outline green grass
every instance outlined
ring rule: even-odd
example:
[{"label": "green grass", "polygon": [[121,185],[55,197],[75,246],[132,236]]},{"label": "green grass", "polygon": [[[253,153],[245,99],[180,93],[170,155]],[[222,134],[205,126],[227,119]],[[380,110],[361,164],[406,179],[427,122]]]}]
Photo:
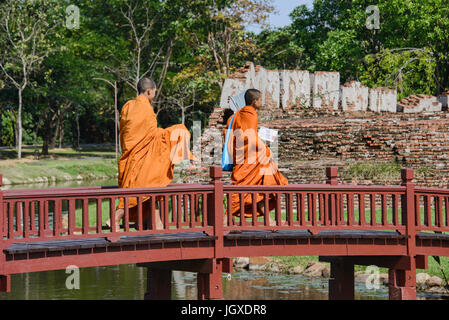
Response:
[{"label": "green grass", "polygon": [[35,183],[44,182],[45,180],[55,182],[71,180],[76,180],[79,175],[84,179],[97,179],[112,178],[116,176],[117,172],[117,163],[114,159],[94,158],[84,158],[86,159],[54,160],[36,160],[31,162],[19,163],[13,165],[9,165],[0,163],[0,172],[3,176],[3,178],[9,180],[10,184]]},{"label": "green grass", "polygon": [[[115,158],[115,145],[104,144],[102,145],[83,145],[77,150],[70,148],[60,148],[49,149],[49,155],[45,155],[45,156],[41,154],[41,146],[36,147],[28,146],[23,146],[22,153],[22,158],[25,159],[37,160],[47,158],[62,158],[60,157],[68,158],[91,157],[93,156],[107,158]],[[17,150],[14,148],[2,148],[0,151],[0,160],[17,160]]]},{"label": "green grass", "polygon": [[[378,162],[368,161],[358,161],[357,163],[351,164],[344,170],[343,177],[345,179],[349,179],[354,178],[371,180],[376,179],[395,180],[400,179],[400,173],[402,168],[404,168],[404,165],[397,161]],[[435,170],[429,167],[424,166],[415,169],[414,168],[415,176],[420,176],[433,174]]]},{"label": "green grass", "polygon": [[0,149],[0,172],[5,180],[5,184],[41,183],[46,182],[62,182],[70,180],[78,180],[80,175],[83,180],[89,180],[109,178],[115,178],[117,174],[117,161],[115,158],[115,146],[85,146],[79,150],[74,150],[70,148],[58,149],[53,149],[49,151],[49,156],[42,157],[38,154],[34,154],[32,149],[23,149],[23,160],[15,160],[13,157],[15,153],[15,149]]},{"label": "green grass", "polygon": [[[318,261],[318,256],[276,256],[272,258],[275,262],[281,266],[281,271],[286,272],[290,269],[299,265],[300,265],[305,269],[308,263],[312,261]],[[417,269],[415,273],[420,273],[425,272],[432,276],[438,276],[444,280],[444,277],[441,271],[440,266],[433,257],[429,256],[428,259],[428,269]],[[449,276],[449,257],[440,257],[441,266],[447,278]],[[355,265],[354,268],[354,272],[364,272],[368,266]],[[388,268],[379,268],[379,272],[388,274]],[[329,263],[323,262],[328,266],[329,266]]]}]

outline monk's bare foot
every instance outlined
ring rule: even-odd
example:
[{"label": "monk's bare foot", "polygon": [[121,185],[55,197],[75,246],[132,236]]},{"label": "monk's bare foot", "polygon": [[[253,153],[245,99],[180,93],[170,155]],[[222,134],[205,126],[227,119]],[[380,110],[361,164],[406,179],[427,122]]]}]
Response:
[{"label": "monk's bare foot", "polygon": [[[116,231],[119,231],[120,229],[120,222],[124,215],[124,209],[118,209],[115,214]],[[108,227],[111,227],[111,222],[109,218],[105,223]]]},{"label": "monk's bare foot", "polygon": [[164,226],[162,222],[159,210],[155,210],[156,220],[156,230],[160,230],[164,229]]},{"label": "monk's bare foot", "polygon": [[269,226],[276,226],[276,221],[272,220],[274,219],[268,218]]}]

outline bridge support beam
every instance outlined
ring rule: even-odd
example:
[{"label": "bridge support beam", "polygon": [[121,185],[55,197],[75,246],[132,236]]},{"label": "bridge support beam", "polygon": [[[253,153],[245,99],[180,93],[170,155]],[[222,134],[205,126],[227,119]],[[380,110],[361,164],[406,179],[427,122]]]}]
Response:
[{"label": "bridge support beam", "polygon": [[147,270],[147,291],[144,296],[144,300],[171,300],[171,286],[172,270],[168,269],[159,269],[148,267]]},{"label": "bridge support beam", "polygon": [[415,259],[411,259],[411,270],[393,269],[389,269],[389,300],[416,300],[416,266]]},{"label": "bridge support beam", "polygon": [[222,300],[223,298],[222,278],[223,266],[224,262],[227,262],[220,259],[212,259],[212,269],[210,273],[203,273],[199,272],[197,278],[198,300]]},{"label": "bridge support beam", "polygon": [[344,257],[330,259],[331,266],[330,269],[331,273],[329,281],[329,300],[354,300],[354,263],[348,259]]},{"label": "bridge support beam", "polygon": [[0,275],[0,292],[7,292],[7,293],[11,292],[11,276],[9,275]]}]

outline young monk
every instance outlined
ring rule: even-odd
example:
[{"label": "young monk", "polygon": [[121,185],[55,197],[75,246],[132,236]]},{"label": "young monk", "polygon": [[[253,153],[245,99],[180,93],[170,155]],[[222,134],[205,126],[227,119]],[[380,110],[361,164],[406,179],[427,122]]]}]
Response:
[{"label": "young monk", "polygon": [[[231,155],[233,155],[234,163],[231,179],[233,184],[238,185],[287,185],[288,181],[280,172],[276,163],[272,157],[272,153],[269,147],[265,145],[258,135],[258,130],[257,126],[258,120],[257,112],[262,106],[262,96],[260,91],[256,89],[248,89],[245,94],[245,100],[246,106],[236,112],[234,118],[230,137],[229,150]],[[252,195],[247,193],[244,197],[244,217],[252,217]],[[239,194],[233,194],[232,199],[231,214],[235,216],[241,216]],[[264,214],[264,197],[261,193],[256,196],[257,208],[257,215],[260,216]],[[276,205],[276,199],[273,193],[269,195],[269,211],[273,210]],[[228,128],[231,120],[231,116],[227,122],[226,128]],[[274,226],[275,222],[270,219],[269,224]]]},{"label": "young monk", "polygon": [[[118,184],[120,188],[165,187],[172,181],[174,164],[181,160],[196,160],[189,150],[190,133],[183,124],[178,124],[165,129],[158,128],[157,121],[151,102],[154,98],[157,90],[155,82],[151,78],[144,77],[137,83],[138,97],[127,102],[122,109],[120,121],[120,139],[122,150],[122,155],[118,162]],[[137,198],[128,198],[129,222],[137,222]],[[116,230],[119,230],[119,224],[124,215],[124,198],[120,198],[115,215]],[[148,218],[150,206],[148,197],[144,197],[142,208],[143,219]],[[156,217],[156,229],[163,228],[159,210],[155,209]],[[110,227],[110,221],[106,222]],[[161,208],[161,201],[158,201]]]}]

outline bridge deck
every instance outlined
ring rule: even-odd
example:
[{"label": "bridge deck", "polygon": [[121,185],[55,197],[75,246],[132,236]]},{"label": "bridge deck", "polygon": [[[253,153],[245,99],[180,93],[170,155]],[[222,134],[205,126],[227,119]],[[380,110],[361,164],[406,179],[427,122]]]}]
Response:
[{"label": "bridge deck", "polygon": [[41,252],[46,252],[82,249],[89,249],[103,247],[114,247],[126,245],[151,244],[162,243],[177,243],[197,241],[201,241],[216,240],[217,237],[208,235],[202,232],[187,232],[189,233],[163,234],[159,234],[139,236],[127,236],[121,237],[117,242],[111,242],[104,238],[79,239],[36,242],[15,243],[3,251],[7,254],[17,254]]},{"label": "bridge deck", "polygon": [[[217,236],[210,236],[202,232],[187,232],[183,233],[158,234],[139,236],[127,236],[121,237],[117,242],[111,242],[104,238],[79,239],[67,240],[48,241],[15,243],[3,251],[7,254],[17,254],[41,252],[47,252],[69,250],[119,246],[128,245],[166,243],[179,243],[193,241],[199,241],[216,240]],[[325,230],[315,235],[306,230],[278,230],[274,231],[264,230],[245,230],[241,231],[234,231],[224,236],[224,240],[236,240],[285,239],[329,239],[329,238],[342,239],[406,239],[408,236],[392,231],[366,230],[342,230],[338,231],[330,230]],[[427,233],[422,232],[417,235],[417,240],[444,240],[449,241],[449,234]]]}]

